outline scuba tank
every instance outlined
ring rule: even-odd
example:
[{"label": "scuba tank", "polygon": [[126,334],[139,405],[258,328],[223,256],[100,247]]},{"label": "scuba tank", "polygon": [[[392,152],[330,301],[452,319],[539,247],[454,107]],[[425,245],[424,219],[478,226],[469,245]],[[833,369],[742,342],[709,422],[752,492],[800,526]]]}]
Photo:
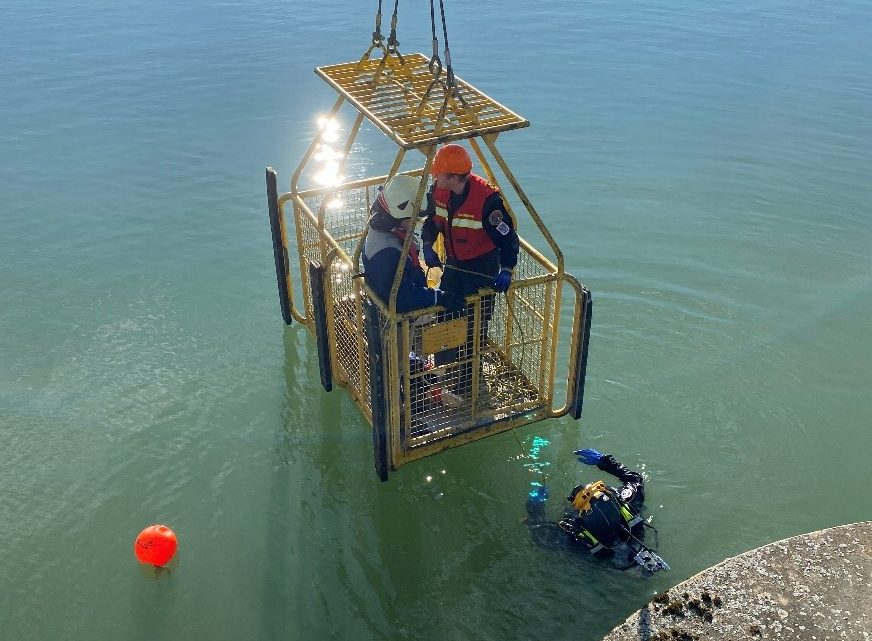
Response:
[{"label": "scuba tank", "polygon": [[574,516],[561,520],[558,525],[574,540],[582,544],[594,555],[600,557],[614,557],[619,549],[625,550],[628,563],[622,570],[638,565],[645,570],[653,573],[661,569],[670,569],[667,563],[644,544],[644,529],[647,525],[639,514],[613,490],[606,486],[602,480],[583,486],[577,486],[568,498],[577,512]]}]

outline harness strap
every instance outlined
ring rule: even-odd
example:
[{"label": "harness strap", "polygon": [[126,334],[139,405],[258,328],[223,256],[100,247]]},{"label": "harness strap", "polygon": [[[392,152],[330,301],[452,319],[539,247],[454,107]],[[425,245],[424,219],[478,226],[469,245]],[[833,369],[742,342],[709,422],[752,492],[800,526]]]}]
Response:
[{"label": "harness strap", "polygon": [[583,527],[578,530],[575,533],[576,538],[580,540],[586,538],[592,546],[589,548],[589,552],[594,555],[606,547],[591,533]]}]

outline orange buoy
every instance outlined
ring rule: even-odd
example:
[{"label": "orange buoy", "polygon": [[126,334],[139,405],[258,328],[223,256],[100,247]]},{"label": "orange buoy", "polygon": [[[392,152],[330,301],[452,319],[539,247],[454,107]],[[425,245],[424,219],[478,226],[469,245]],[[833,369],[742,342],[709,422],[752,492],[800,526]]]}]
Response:
[{"label": "orange buoy", "polygon": [[140,563],[153,565],[157,567],[162,567],[170,561],[176,552],[177,548],[177,539],[175,533],[168,527],[164,525],[152,525],[142,530],[136,538],[134,545],[135,554]]}]

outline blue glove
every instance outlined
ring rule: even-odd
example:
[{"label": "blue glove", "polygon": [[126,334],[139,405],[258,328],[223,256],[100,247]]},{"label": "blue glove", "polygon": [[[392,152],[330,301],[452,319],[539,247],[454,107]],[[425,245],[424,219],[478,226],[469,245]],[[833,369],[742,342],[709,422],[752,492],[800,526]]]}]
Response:
[{"label": "blue glove", "polygon": [[587,448],[578,450],[573,453],[578,457],[578,462],[590,465],[596,465],[604,455],[595,449],[591,448]]},{"label": "blue glove", "polygon": [[503,268],[497,276],[493,284],[494,289],[499,293],[504,293],[508,290],[512,277],[512,272]]},{"label": "blue glove", "polygon": [[431,243],[427,243],[423,245],[423,254],[425,262],[428,267],[435,267],[442,268],[442,263],[433,247]]}]

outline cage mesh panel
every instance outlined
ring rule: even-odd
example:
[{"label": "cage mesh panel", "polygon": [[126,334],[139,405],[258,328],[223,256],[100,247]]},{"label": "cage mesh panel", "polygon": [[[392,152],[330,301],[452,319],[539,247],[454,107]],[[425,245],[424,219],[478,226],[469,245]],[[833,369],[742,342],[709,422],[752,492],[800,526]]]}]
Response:
[{"label": "cage mesh panel", "polygon": [[[543,407],[550,400],[550,350],[549,327],[543,321],[542,314],[550,282],[527,285],[517,281],[514,291],[515,309],[510,313],[505,296],[481,295],[479,305],[469,307],[470,319],[490,317],[486,336],[476,352],[474,330],[458,351],[458,358],[447,364],[436,367],[434,354],[421,354],[420,330],[426,323],[452,319],[463,315],[426,314],[409,322],[410,342],[416,357],[409,359],[411,430],[403,430],[401,442],[406,450],[450,436],[464,433],[497,420],[513,417],[517,424],[525,423],[523,415],[533,409]],[[544,378],[545,389],[540,388]]]},{"label": "cage mesh panel", "polygon": [[303,260],[301,268],[301,284],[306,318],[312,319],[313,315],[311,288],[308,269],[309,262],[315,260],[324,263],[321,254],[318,229],[310,218],[304,214],[299,207],[295,207],[298,223],[298,250]]},{"label": "cage mesh panel", "polygon": [[518,262],[514,270],[513,279],[516,282],[520,280],[528,279],[546,275],[550,273],[542,263],[531,255],[525,248],[521,247],[518,257]]},{"label": "cage mesh panel", "polygon": [[[368,205],[377,189],[377,185],[367,187],[359,187],[338,190],[329,198],[325,213],[325,231],[334,242],[339,245],[348,257],[353,257],[356,247],[368,220]],[[299,226],[298,239],[299,251],[303,257],[306,265],[313,260],[324,264],[327,252],[333,247],[328,242],[325,249],[320,239],[316,218],[324,198],[321,194],[315,194],[304,199],[308,212],[296,205],[294,209]],[[303,269],[301,282],[304,296],[306,314],[309,319],[312,315],[312,308],[310,286],[307,269]],[[367,191],[371,193],[367,202]]]},{"label": "cage mesh panel", "polygon": [[346,386],[355,398],[366,416],[371,420],[369,353],[365,334],[360,329],[365,327],[361,303],[362,299],[358,284],[352,277],[354,273],[349,264],[337,259],[331,263],[329,275],[331,287],[334,330],[334,337],[333,347],[338,368],[338,382]]}]

